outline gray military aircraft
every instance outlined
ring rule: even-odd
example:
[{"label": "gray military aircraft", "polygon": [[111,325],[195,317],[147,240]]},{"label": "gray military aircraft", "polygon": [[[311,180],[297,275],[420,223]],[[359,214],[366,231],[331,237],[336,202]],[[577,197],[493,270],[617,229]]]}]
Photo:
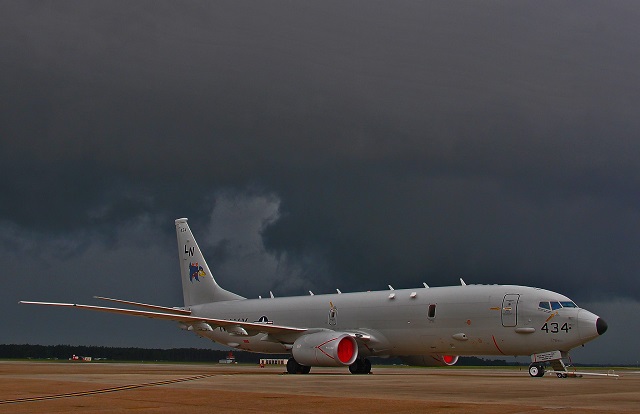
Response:
[{"label": "gray military aircraft", "polygon": [[229,347],[258,353],[291,354],[286,367],[289,374],[308,373],[312,366],[348,366],[352,374],[367,374],[371,369],[370,356],[400,357],[406,364],[428,366],[456,364],[459,356],[483,355],[531,356],[530,375],[537,378],[544,375],[546,363],[550,363],[558,377],[567,377],[567,371],[563,362],[570,350],[602,335],[608,329],[605,321],[587,310],[579,308],[572,300],[558,293],[533,287],[501,285],[467,285],[461,280],[461,286],[406,289],[345,293],[275,298],[248,299],[219,287],[189,227],[186,218],[175,220],[184,300],[184,307],[167,307],[101,297],[95,298],[145,308],[141,310],[75,304],[23,301],[19,303],[68,307],[175,321],[181,328]]}]

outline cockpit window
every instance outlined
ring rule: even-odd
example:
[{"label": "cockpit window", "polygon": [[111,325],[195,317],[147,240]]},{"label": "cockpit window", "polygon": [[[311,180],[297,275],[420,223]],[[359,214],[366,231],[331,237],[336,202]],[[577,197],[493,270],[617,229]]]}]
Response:
[{"label": "cockpit window", "polygon": [[577,308],[577,306],[574,302],[570,301],[563,301],[559,303],[565,308]]},{"label": "cockpit window", "polygon": [[578,306],[572,301],[553,301],[549,302],[540,302],[538,307],[544,309],[549,310],[557,310],[563,308],[578,308]]},{"label": "cockpit window", "polygon": [[551,308],[549,302],[540,302],[539,305],[539,307],[544,309],[551,310]]}]

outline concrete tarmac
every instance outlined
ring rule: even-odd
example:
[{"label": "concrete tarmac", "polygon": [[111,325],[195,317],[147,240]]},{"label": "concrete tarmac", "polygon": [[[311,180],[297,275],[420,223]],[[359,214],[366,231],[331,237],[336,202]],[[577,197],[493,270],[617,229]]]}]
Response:
[{"label": "concrete tarmac", "polygon": [[92,413],[271,413],[306,413],[329,412],[368,413],[386,412],[401,413],[540,413],[544,412],[581,413],[640,413],[640,373],[631,371],[616,371],[620,378],[590,377],[561,379],[549,374],[542,378],[530,378],[525,367],[497,369],[379,367],[375,366],[371,375],[350,375],[347,368],[313,368],[309,375],[286,375],[284,366],[265,367],[209,364],[163,364],[0,361],[0,413],[29,413],[36,412],[59,413],[75,412]]}]

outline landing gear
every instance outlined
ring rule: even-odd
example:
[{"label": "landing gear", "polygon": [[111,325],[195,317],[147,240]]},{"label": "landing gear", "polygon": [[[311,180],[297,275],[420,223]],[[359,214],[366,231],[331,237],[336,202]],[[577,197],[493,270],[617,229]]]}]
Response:
[{"label": "landing gear", "polygon": [[290,358],[287,362],[287,373],[292,374],[308,374],[310,371],[311,367],[309,366],[305,366],[298,363],[294,358]]},{"label": "landing gear", "polygon": [[531,363],[529,367],[529,373],[531,377],[541,377],[543,376],[545,371],[544,369],[544,365],[540,363]]},{"label": "landing gear", "polygon": [[371,371],[371,362],[366,358],[357,358],[354,363],[349,366],[349,371],[353,374],[369,374]]}]

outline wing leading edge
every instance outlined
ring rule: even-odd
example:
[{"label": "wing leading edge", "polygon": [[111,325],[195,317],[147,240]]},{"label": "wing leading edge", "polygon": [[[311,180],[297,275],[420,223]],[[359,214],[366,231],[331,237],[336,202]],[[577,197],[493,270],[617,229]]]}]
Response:
[{"label": "wing leading edge", "polygon": [[110,298],[98,296],[94,296],[93,298],[102,300],[116,302],[149,309],[158,310],[173,313],[185,315],[191,315],[191,311],[182,308],[168,307],[161,306],[148,304],[137,302]]},{"label": "wing leading edge", "polygon": [[[309,329],[303,328],[291,327],[248,322],[232,321],[221,319],[200,317],[182,314],[157,312],[107,307],[79,304],[47,302],[21,301],[18,303],[25,304],[64,307],[69,307],[111,313],[144,317],[155,319],[170,320],[183,323],[187,325],[201,323],[205,323],[209,325],[213,328],[219,327],[232,329],[243,328],[248,334],[253,335],[260,333],[264,333],[275,336],[282,335],[301,334],[306,333]],[[164,307],[158,307],[160,310]]]}]

